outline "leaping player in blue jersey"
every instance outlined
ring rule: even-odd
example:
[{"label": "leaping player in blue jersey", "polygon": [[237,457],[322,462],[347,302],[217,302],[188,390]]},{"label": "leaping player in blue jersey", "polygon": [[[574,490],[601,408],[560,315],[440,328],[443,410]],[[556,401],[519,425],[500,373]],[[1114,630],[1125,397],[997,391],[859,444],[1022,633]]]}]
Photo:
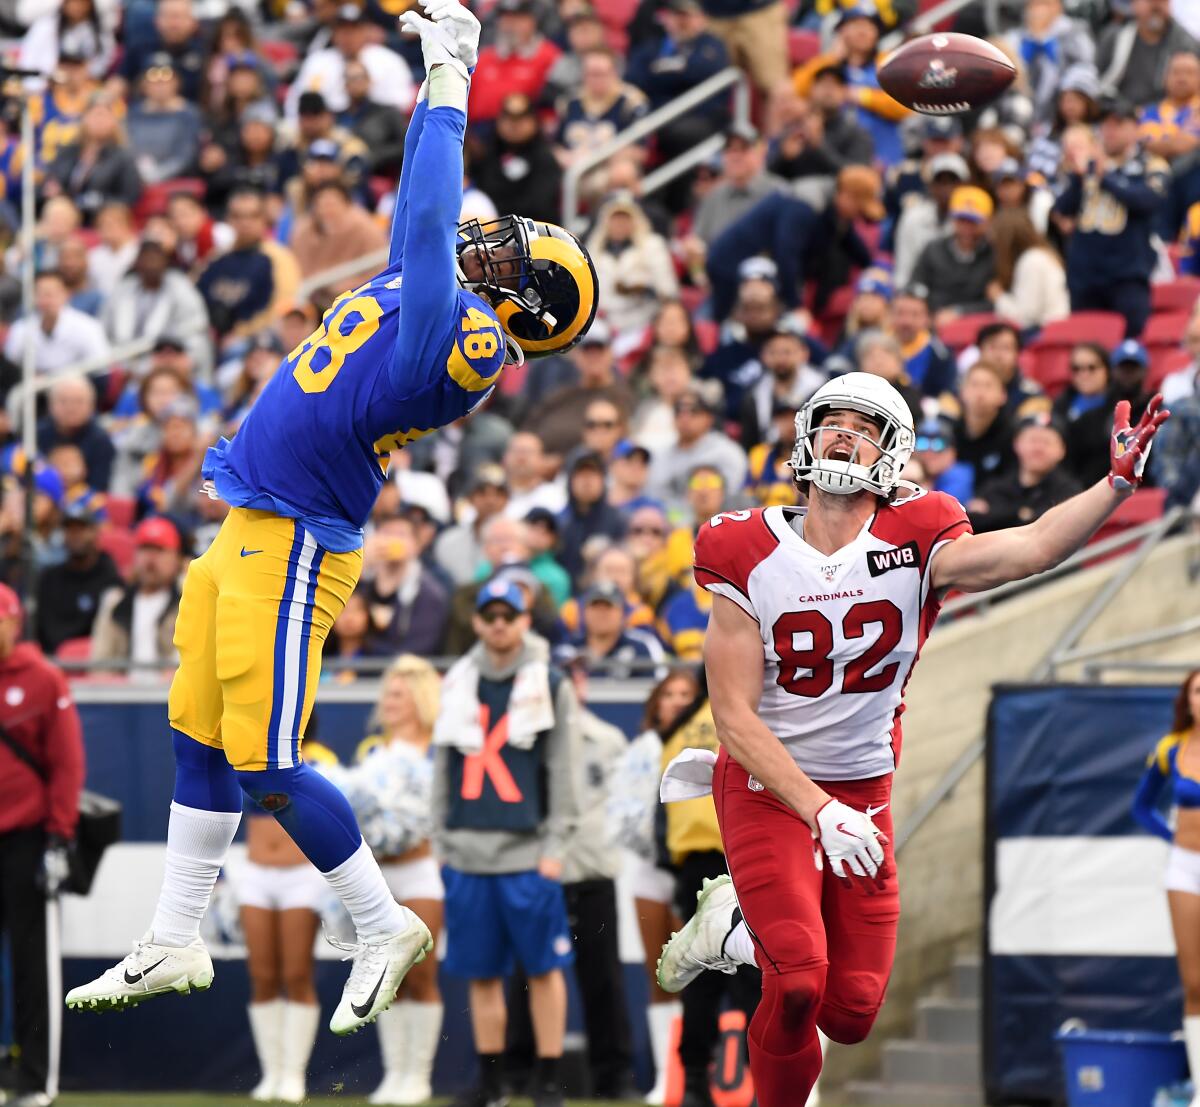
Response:
[{"label": "leaping player in blue jersey", "polygon": [[241,817],[243,792],[272,813],[342,899],[357,929],[353,968],[329,1027],[339,1035],[356,1030],[389,1006],[404,974],[432,948],[429,931],[416,915],[394,901],[342,793],[303,762],[298,749],[313,704],[324,638],[359,580],[364,525],[384,479],[390,452],[471,412],[489,395],[505,365],[569,349],[590,326],[596,307],[596,277],[589,257],[571,234],[552,225],[514,217],[458,226],[469,73],[477,57],[479,22],[455,0],[421,0],[428,17],[410,11],[400,19],[406,31],[420,36],[427,76],[409,127],[387,268],[366,284],[338,297],[316,330],[284,360],[236,436],[210,449],[203,470],[210,492],[233,507],[211,548],[188,568],[175,633],[180,659],[167,704],[177,761],[164,879],[151,928],[120,963],[67,995],[68,1007],[98,1010],[122,1008],[161,994],[209,988],[214,972],[198,928]]}]

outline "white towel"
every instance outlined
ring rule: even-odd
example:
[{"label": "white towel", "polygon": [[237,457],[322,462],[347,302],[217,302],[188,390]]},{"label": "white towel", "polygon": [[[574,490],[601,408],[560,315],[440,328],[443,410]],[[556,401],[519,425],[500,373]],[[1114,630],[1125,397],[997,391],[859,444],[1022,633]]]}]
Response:
[{"label": "white towel", "polygon": [[661,780],[659,793],[662,804],[705,797],[712,794],[712,779],[718,755],[714,750],[686,748],[667,765]]},{"label": "white towel", "polygon": [[[478,693],[479,671],[474,657],[469,652],[448,671],[441,687],[441,710],[434,729],[433,741],[435,745],[452,747],[467,755],[482,751],[484,742]],[[515,675],[508,705],[508,744],[517,749],[532,748],[538,734],[554,726],[554,707],[550,689],[548,665],[542,660],[533,659],[522,664]]]}]

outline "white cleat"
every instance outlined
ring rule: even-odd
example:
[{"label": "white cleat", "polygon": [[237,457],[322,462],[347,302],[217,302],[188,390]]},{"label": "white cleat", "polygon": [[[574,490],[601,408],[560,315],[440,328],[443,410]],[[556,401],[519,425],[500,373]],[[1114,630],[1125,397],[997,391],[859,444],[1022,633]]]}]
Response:
[{"label": "white cleat", "polygon": [[199,937],[184,947],[155,944],[152,933],[147,932],[130,954],[95,980],[75,988],[68,993],[65,1001],[68,1008],[95,1011],[121,1010],[155,997],[173,992],[186,995],[192,990],[203,991],[211,986],[214,974],[211,960],[204,944]]},{"label": "white cleat", "polygon": [[698,895],[696,913],[666,944],[658,961],[656,975],[659,985],[668,993],[678,993],[705,970],[713,970],[732,975],[737,971],[738,963],[724,955],[726,939],[741,918],[735,916],[738,906],[730,875],[722,875],[716,878],[704,880]]},{"label": "white cleat", "polygon": [[426,925],[414,914],[407,910],[409,926],[397,934],[356,945],[348,945],[328,938],[329,943],[347,952],[346,960],[353,956],[353,966],[341,999],[330,1021],[330,1031],[339,1035],[349,1034],[374,1021],[379,1014],[391,1006],[400,983],[411,968],[422,960],[433,949],[433,939]]}]

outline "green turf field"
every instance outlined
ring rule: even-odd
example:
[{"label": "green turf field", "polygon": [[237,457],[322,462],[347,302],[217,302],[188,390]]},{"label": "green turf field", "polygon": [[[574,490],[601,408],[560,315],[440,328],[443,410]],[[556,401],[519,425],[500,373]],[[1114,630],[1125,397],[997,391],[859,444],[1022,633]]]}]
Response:
[{"label": "green turf field", "polygon": [[[236,1107],[244,1107],[253,1103],[248,1097],[167,1093],[157,1094],[112,1094],[65,1094],[56,1101],[58,1107]],[[311,1097],[305,1103],[332,1107],[366,1107],[366,1100],[347,1096]],[[615,1107],[613,1100],[602,1103],[594,1101],[569,1100],[571,1107]],[[529,1107],[530,1101],[526,1099],[514,1099],[511,1107]],[[450,1100],[438,1099],[430,1102],[440,1105],[449,1104]],[[627,1101],[632,1105],[641,1100]]]}]

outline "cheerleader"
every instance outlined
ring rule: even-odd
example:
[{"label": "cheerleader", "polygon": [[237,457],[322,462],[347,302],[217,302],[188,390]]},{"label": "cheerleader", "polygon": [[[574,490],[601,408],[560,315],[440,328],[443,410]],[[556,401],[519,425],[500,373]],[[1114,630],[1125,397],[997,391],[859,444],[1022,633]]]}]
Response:
[{"label": "cheerleader", "polygon": [[[1135,797],[1133,815],[1142,826],[1171,844],[1165,880],[1184,998],[1184,1034],[1192,1080],[1198,1087],[1191,1107],[1200,1107],[1200,1012],[1200,669],[1192,671],[1182,683],[1175,705],[1172,731],[1159,741],[1151,755]],[[1166,788],[1176,811],[1173,829],[1157,808],[1163,792]]]},{"label": "cheerleader", "polygon": [[617,839],[623,848],[622,877],[634,899],[651,991],[647,1015],[656,1074],[655,1085],[646,1097],[647,1104],[663,1103],[668,1062],[667,1049],[672,1025],[682,1016],[682,1004],[656,984],[656,961],[664,945],[681,925],[673,907],[675,876],[655,863],[657,854],[655,824],[663,744],[661,736],[700,693],[697,681],[690,669],[677,669],[668,674],[652,691],[646,703],[642,732],[632,741],[612,779],[624,785],[615,788],[609,811]]},{"label": "cheerleader", "polygon": [[[429,842],[432,762],[428,752],[439,707],[439,676],[429,662],[408,653],[397,658],[383,675],[379,700],[371,721],[373,733],[359,745],[350,797],[366,839],[374,851],[393,895],[426,922],[436,944],[443,920],[443,889],[440,872]],[[397,994],[397,1002],[377,1019],[385,1079],[368,1100],[373,1104],[418,1104],[431,1098],[431,1076],[444,1014],[437,979],[438,959],[431,956],[409,970]]]},{"label": "cheerleader", "polygon": [[[250,1094],[255,1101],[303,1102],[306,1094],[306,1071],[321,1014],[314,982],[314,943],[323,904],[330,892],[324,877],[306,858],[275,819],[255,806],[245,817],[247,859],[234,883],[247,950],[247,964],[251,985],[250,1024],[263,1078]],[[307,736],[302,746],[303,760],[318,767],[337,761],[334,753]]]}]

